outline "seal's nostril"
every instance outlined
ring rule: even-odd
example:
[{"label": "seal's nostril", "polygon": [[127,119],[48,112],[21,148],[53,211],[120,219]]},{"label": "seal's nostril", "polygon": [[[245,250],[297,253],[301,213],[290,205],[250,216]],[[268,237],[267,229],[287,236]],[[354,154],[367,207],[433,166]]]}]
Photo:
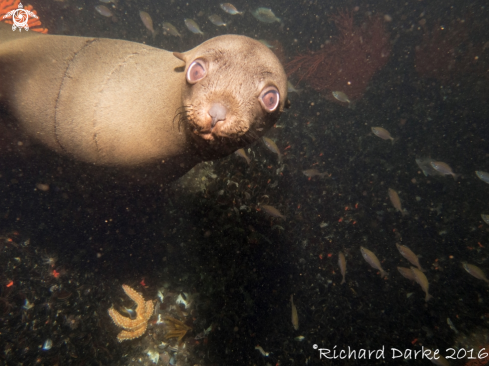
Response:
[{"label": "seal's nostril", "polygon": [[227,109],[222,104],[218,103],[214,103],[208,112],[209,116],[212,118],[211,127],[214,128],[218,121],[224,121],[226,118]]}]

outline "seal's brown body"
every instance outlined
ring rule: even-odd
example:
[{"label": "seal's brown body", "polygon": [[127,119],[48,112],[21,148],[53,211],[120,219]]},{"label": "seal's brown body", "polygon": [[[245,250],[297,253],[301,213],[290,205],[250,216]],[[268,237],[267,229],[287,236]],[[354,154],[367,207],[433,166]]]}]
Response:
[{"label": "seal's brown body", "polygon": [[[81,161],[95,165],[130,169],[157,166],[162,175],[176,178],[200,161],[225,156],[249,141],[241,141],[239,134],[227,137],[226,148],[214,144],[207,149],[207,141],[199,141],[188,126],[175,118],[182,110],[184,98],[200,98],[186,81],[184,69],[186,63],[167,51],[128,41],[78,37],[41,35],[32,32],[24,33],[12,32],[10,27],[0,23],[0,101],[28,136],[55,151]],[[205,49],[205,43],[190,51],[193,55],[199,52],[199,47]],[[278,78],[286,79],[283,68]],[[271,126],[267,122],[265,130]],[[239,36],[221,36],[243,38]]]}]

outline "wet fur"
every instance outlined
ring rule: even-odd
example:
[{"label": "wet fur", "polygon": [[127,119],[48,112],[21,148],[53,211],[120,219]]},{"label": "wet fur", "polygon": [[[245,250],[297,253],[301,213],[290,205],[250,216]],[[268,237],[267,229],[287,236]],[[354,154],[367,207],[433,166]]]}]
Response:
[{"label": "wet fur", "polygon": [[[138,170],[158,174],[165,180],[175,180],[200,161],[215,159],[228,155],[258,139],[276,122],[283,109],[287,93],[286,76],[281,65],[272,52],[258,42],[243,36],[222,36],[211,39],[184,54],[186,62],[179,60],[170,52],[127,41],[91,38],[12,33],[10,27],[0,24],[0,102],[27,136],[54,151],[91,166],[108,167],[132,173]],[[229,110],[226,121],[204,139],[202,133],[209,122],[208,106],[217,101],[226,104]],[[267,83],[276,85],[281,95],[280,105],[274,113],[265,113],[258,102],[259,93]],[[196,57],[206,58],[209,63],[209,74],[200,82],[191,86],[185,80],[186,69]]]}]

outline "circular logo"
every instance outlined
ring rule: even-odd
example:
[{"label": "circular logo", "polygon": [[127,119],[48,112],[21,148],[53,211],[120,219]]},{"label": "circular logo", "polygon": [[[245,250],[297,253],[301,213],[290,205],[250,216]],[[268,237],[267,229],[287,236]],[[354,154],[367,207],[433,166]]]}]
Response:
[{"label": "circular logo", "polygon": [[29,29],[28,21],[30,16],[35,17],[33,18],[38,18],[38,16],[32,12],[28,10],[24,9],[22,3],[19,3],[18,8],[9,12],[3,16],[3,19],[10,17],[12,17],[12,23],[13,21],[12,30],[14,31],[18,28],[20,32],[22,28],[28,31]]},{"label": "circular logo", "polygon": [[12,15],[12,19],[14,24],[19,28],[26,28],[29,16],[29,15],[26,10],[19,8],[20,9],[16,9]]}]

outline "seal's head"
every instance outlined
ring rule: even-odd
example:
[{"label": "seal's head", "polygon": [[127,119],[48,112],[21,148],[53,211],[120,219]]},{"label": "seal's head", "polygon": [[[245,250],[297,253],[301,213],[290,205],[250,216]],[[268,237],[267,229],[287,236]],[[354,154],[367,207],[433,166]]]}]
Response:
[{"label": "seal's head", "polygon": [[183,109],[180,114],[180,123],[188,129],[199,147],[204,149],[206,158],[214,158],[227,155],[238,149],[247,145],[260,137],[275,124],[283,110],[287,100],[287,76],[279,60],[267,47],[255,40],[244,36],[226,35],[210,39],[197,47],[183,54],[174,53],[175,56],[185,62],[185,70],[186,86],[183,91],[182,100]]}]

